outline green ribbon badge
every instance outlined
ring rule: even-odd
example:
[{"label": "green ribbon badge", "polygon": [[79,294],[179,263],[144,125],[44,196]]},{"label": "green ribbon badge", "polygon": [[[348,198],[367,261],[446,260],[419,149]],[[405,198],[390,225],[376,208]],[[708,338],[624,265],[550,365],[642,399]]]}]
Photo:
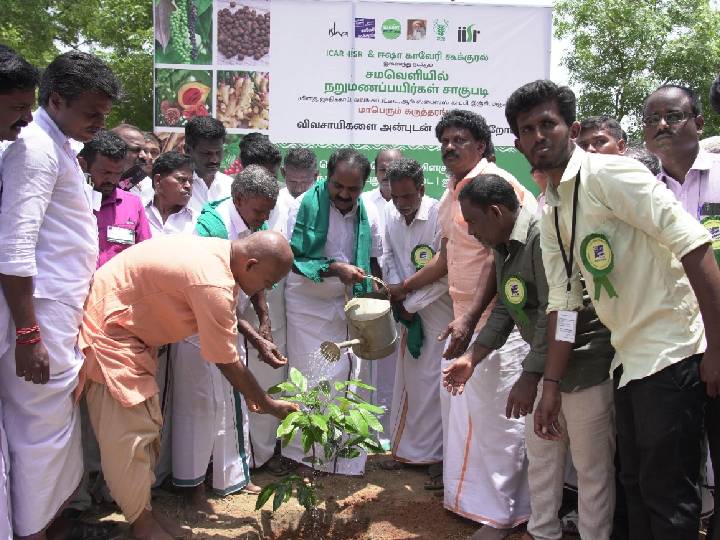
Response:
[{"label": "green ribbon badge", "polygon": [[712,246],[716,260],[720,265],[720,216],[706,216],[701,219],[701,223],[711,235],[712,241]]},{"label": "green ribbon badge", "polygon": [[614,257],[609,241],[605,235],[597,233],[587,235],[582,241],[580,252],[583,263],[585,267],[594,277],[594,301],[599,300],[603,286],[606,290],[610,298],[619,297],[608,277],[612,271],[614,266]]},{"label": "green ribbon badge", "polygon": [[428,264],[433,257],[435,253],[433,249],[429,245],[423,244],[419,244],[412,249],[411,256],[411,261],[417,270],[419,270]]},{"label": "green ribbon badge", "polygon": [[527,288],[523,279],[518,275],[510,275],[504,281],[502,285],[502,299],[505,305],[515,316],[521,324],[526,325],[530,324],[529,318],[523,309],[527,301]]}]

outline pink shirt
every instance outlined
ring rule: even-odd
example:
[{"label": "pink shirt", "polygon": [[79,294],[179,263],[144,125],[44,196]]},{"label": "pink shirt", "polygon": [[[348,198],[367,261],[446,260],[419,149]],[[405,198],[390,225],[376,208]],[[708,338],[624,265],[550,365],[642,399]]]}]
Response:
[{"label": "pink shirt", "polygon": [[[97,264],[98,268],[127,248],[151,237],[150,229],[141,200],[138,196],[116,188],[107,198],[102,201],[100,209],[94,212],[97,220],[99,243],[99,253]],[[121,228],[131,232],[125,233]]]},{"label": "pink shirt", "polygon": [[682,183],[671,177],[663,168],[656,178],[665,183],[686,211],[698,219],[709,214],[702,209],[704,203],[720,203],[720,155],[708,153],[701,149]]},{"label": "pink shirt", "polygon": [[[479,287],[487,283],[489,274],[494,266],[493,250],[479,242],[476,238],[468,234],[467,224],[463,218],[458,198],[459,194],[463,187],[480,174],[495,174],[504,178],[514,187],[521,205],[531,205],[531,212],[535,211],[535,198],[511,174],[483,158],[465,177],[459,181],[453,177],[449,178],[447,189],[440,200],[439,217],[443,235],[447,240],[447,255],[449,290],[453,303],[454,317],[460,317],[469,311]],[[495,301],[493,300],[483,314],[476,329],[482,328],[493,307]]]}]

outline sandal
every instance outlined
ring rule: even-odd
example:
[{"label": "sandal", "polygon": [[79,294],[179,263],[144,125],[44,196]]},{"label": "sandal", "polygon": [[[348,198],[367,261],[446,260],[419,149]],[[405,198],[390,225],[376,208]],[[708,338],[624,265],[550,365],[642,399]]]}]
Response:
[{"label": "sandal", "polygon": [[296,469],[298,465],[295,461],[289,459],[282,456],[274,456],[264,465],[267,472],[275,476],[285,476]]},{"label": "sandal", "polygon": [[379,463],[380,469],[387,471],[397,471],[401,470],[406,467],[403,463],[392,459],[386,460]]},{"label": "sandal", "polygon": [[117,523],[90,523],[78,520],[73,520],[72,524],[66,540],[118,540],[124,537]]},{"label": "sandal", "polygon": [[424,489],[426,490],[433,491],[444,490],[443,475],[443,462],[437,462],[439,463],[434,463],[428,466],[427,472],[430,478],[424,483]]}]

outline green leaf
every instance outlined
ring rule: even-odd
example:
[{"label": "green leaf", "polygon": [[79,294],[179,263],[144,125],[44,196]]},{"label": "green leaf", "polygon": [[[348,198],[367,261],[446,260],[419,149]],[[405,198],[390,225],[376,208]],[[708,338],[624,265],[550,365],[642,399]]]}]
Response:
[{"label": "green leaf", "polygon": [[304,414],[300,411],[294,411],[287,416],[280,424],[277,429],[277,436],[282,437],[288,434],[294,429],[296,420]]},{"label": "green leaf", "polygon": [[371,413],[363,409],[359,409],[358,411],[363,417],[366,421],[369,427],[374,430],[378,432],[383,432],[384,429],[382,425],[375,416]]},{"label": "green leaf", "polygon": [[325,396],[329,396],[331,391],[330,383],[328,381],[324,380],[318,384],[318,388]]},{"label": "green leaf", "polygon": [[307,389],[307,381],[306,377],[304,377],[300,371],[293,367],[290,370],[290,379],[294,385],[300,389],[304,393]]},{"label": "green leaf", "polygon": [[335,390],[339,392],[346,388],[348,383],[346,382],[348,381],[336,381],[334,384],[334,386]]},{"label": "green leaf", "polygon": [[369,403],[356,403],[357,408],[362,409],[375,414],[380,415],[384,415],[387,411],[383,408]]},{"label": "green leaf", "polygon": [[368,423],[364,417],[358,410],[352,410],[349,412],[349,416],[358,433],[359,433],[365,436],[369,435]]},{"label": "green leaf", "polygon": [[301,435],[302,447],[304,453],[308,453],[310,450],[314,442],[316,442],[312,436],[311,432],[308,430],[304,430]]},{"label": "green leaf", "polygon": [[376,388],[361,381],[361,380],[354,379],[346,382],[348,386],[353,386],[357,388],[360,388],[365,389],[370,391],[374,391],[377,389]]},{"label": "green leaf", "polygon": [[275,495],[273,501],[273,511],[277,511],[278,509],[284,501],[285,495],[288,488],[287,484],[280,484],[275,491]]},{"label": "green leaf", "polygon": [[255,506],[255,510],[261,509],[275,491],[277,487],[277,483],[271,483],[264,487],[259,494]]},{"label": "green leaf", "polygon": [[313,414],[310,418],[312,423],[324,432],[327,432],[328,428],[328,424],[326,418],[319,414]]},{"label": "green leaf", "polygon": [[291,395],[299,393],[300,389],[296,386],[290,382],[282,382],[275,385],[270,388],[267,392],[271,394],[275,394],[280,392],[284,392]]}]

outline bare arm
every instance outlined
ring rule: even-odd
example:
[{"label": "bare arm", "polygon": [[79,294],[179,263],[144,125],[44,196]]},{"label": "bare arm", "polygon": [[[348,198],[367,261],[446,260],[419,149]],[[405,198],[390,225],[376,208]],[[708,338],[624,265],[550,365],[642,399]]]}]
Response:
[{"label": "bare arm", "polygon": [[255,412],[272,415],[282,419],[291,412],[298,410],[298,405],[271,398],[267,393],[262,390],[253,374],[240,362],[216,364],[223,375],[230,383],[234,389],[241,393],[247,400],[250,408]]},{"label": "bare arm", "polygon": [[250,298],[252,304],[259,321],[259,333],[267,340],[272,341],[272,335],[271,324],[265,290],[261,290]]},{"label": "bare arm", "polygon": [[681,261],[698,301],[706,331],[707,348],[700,366],[701,379],[706,383],[708,396],[714,397],[720,394],[720,334],[718,330],[720,326],[720,270],[714,256],[713,250],[710,244],[704,244],[686,254]]},{"label": "bare arm", "polygon": [[[27,328],[34,327],[37,323],[34,310],[33,299],[33,278],[0,274],[0,284],[3,289],[16,328]],[[22,345],[17,345],[15,353],[16,369],[16,375],[36,384],[46,384],[49,379],[49,359],[47,351],[43,343],[40,341],[34,344]],[[27,336],[29,338],[37,337],[38,332]]]}]

